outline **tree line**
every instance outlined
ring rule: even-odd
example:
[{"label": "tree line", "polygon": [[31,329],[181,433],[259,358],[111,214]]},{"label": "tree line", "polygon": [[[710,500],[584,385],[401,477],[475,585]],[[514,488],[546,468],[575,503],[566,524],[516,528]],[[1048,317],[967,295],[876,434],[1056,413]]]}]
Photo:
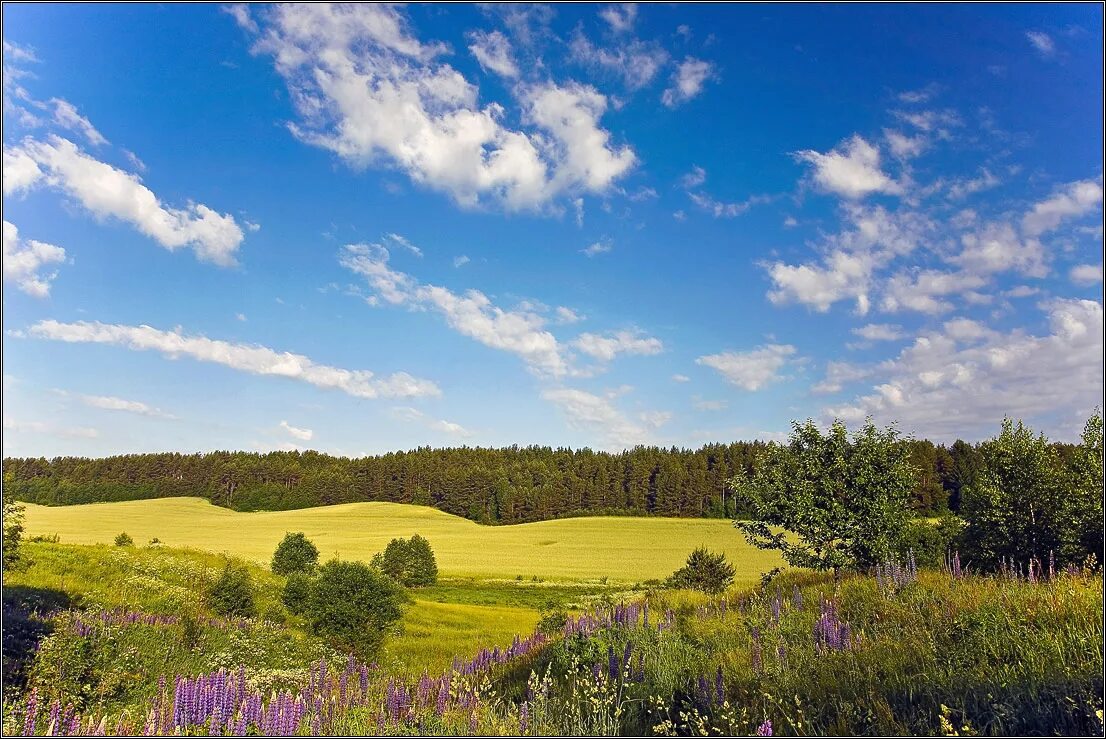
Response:
[{"label": "tree line", "polygon": [[[423,504],[486,524],[525,522],[570,516],[603,514],[743,518],[753,513],[747,500],[738,495],[731,480],[755,475],[769,445],[757,441],[706,445],[698,449],[638,447],[618,453],[540,446],[493,448],[430,448],[351,459],[312,451],[257,453],[220,451],[200,454],[160,453],[104,457],[6,458],[3,465],[4,496],[37,504],[60,505],[179,496],[202,496],[217,505],[241,511],[294,509],[354,502],[375,501]],[[909,493],[909,507],[921,516],[959,510],[961,489],[971,485],[983,464],[979,446],[960,441],[946,447],[926,440],[899,440],[900,445],[915,473]],[[1071,456],[1073,445],[1051,444],[1057,455]]]}]

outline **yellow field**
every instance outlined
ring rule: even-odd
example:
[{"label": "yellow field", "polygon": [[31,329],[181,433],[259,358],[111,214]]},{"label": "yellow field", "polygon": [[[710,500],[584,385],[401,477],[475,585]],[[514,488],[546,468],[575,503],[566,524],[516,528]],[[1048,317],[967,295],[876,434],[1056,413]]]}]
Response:
[{"label": "yellow field", "polygon": [[701,545],[726,554],[737,569],[737,583],[755,582],[761,573],[782,563],[776,554],[751,548],[727,520],[602,517],[576,518],[499,527],[485,526],[427,507],[387,503],[359,503],[280,512],[241,513],[217,507],[200,498],[170,498],[153,500],[52,507],[26,505],[26,532],[28,536],[57,534],[63,543],[110,543],[118,533],[126,531],[140,546],[155,537],[167,545],[223,552],[266,564],[279,541],[288,531],[302,531],[319,547],[322,560],[335,556],[367,561],[393,538],[420,534],[431,542],[443,577],[516,578],[553,580],[597,580],[605,577],[614,582],[635,582],[665,577],[681,566],[691,550]]}]

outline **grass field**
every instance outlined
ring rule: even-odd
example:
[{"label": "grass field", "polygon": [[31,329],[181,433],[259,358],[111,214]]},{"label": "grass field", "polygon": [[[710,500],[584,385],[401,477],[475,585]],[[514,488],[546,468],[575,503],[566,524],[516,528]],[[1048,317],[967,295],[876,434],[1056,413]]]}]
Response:
[{"label": "grass field", "polygon": [[277,512],[240,513],[217,507],[200,498],[170,498],[153,500],[52,507],[26,505],[26,528],[28,536],[57,534],[63,543],[109,543],[124,530],[140,545],[155,537],[166,545],[221,552],[266,564],[279,541],[287,531],[302,531],[318,545],[323,560],[334,556],[367,561],[394,537],[408,537],[417,533],[431,541],[443,577],[463,577],[560,581],[581,580],[629,583],[664,578],[680,567],[692,549],[701,545],[726,554],[737,570],[736,584],[755,583],[763,572],[781,564],[776,554],[751,548],[727,520],[612,517],[587,517],[505,526],[486,526],[427,507],[385,503],[359,503]]}]

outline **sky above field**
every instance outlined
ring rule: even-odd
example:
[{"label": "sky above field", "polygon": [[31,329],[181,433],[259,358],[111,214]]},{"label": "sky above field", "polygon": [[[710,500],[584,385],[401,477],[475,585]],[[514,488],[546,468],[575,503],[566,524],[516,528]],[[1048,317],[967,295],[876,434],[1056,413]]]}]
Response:
[{"label": "sky above field", "polygon": [[101,454],[150,451],[313,449],[351,456],[422,446],[543,444],[603,449],[781,437],[793,419],[896,422],[903,432],[943,441],[987,438],[1008,414],[1061,439],[1072,439],[1103,395],[1102,6],[417,6],[9,5],[3,7],[3,446],[5,455]]}]

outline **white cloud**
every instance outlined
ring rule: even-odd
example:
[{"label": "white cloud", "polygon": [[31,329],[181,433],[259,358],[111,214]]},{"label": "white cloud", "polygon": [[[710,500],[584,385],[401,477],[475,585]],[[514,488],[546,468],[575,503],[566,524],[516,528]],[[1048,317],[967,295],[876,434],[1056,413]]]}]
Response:
[{"label": "white cloud", "polygon": [[414,181],[448,194],[462,207],[494,202],[510,210],[537,210],[563,194],[601,193],[633,166],[636,157],[629,147],[612,147],[609,133],[598,125],[608,100],[592,88],[574,83],[521,85],[514,89],[527,130],[515,130],[503,124],[505,109],[499,104],[478,105],[478,89],[451,66],[436,60],[447,48],[441,44],[423,44],[412,34],[406,14],[396,6],[377,4],[342,5],[282,4],[266,9],[262,36],[254,48],[273,57],[276,70],[286,79],[301,120],[291,129],[302,141],[332,151],[354,167],[395,166]]},{"label": "white cloud", "polygon": [[1083,264],[1072,267],[1069,274],[1071,281],[1082,286],[1089,286],[1103,281],[1103,265],[1101,264]]},{"label": "white cloud", "polygon": [[98,438],[100,434],[96,428],[73,426],[59,426],[39,421],[20,421],[6,415],[3,418],[3,430],[20,434],[36,434],[68,439],[89,439]]},{"label": "white cloud", "polygon": [[389,233],[384,236],[384,241],[392,245],[400,247],[408,251],[417,257],[421,258],[423,254],[422,250],[417,246],[412,243],[406,238],[401,235],[393,233]]},{"label": "white cloud", "polygon": [[523,309],[508,311],[494,305],[488,297],[479,291],[471,290],[461,295],[442,287],[421,284],[409,275],[391,269],[388,265],[389,251],[381,245],[345,245],[338,260],[346,268],[364,277],[380,298],[392,304],[432,310],[442,315],[454,330],[487,346],[519,355],[534,372],[560,378],[572,372],[562,348],[553,335],[544,329],[545,320],[536,312]]},{"label": "white cloud", "polygon": [[10,195],[30,188],[42,178],[43,174],[35,160],[24,151],[20,149],[10,149],[6,147],[3,150],[3,195]]},{"label": "white cloud", "polygon": [[671,378],[674,382],[683,383],[689,382],[690,378],[685,375],[679,374],[673,374]]},{"label": "white cloud", "polygon": [[950,261],[977,275],[984,275],[1011,270],[1016,270],[1028,276],[1042,277],[1047,274],[1044,249],[1036,238],[1021,238],[1011,225],[1002,223],[988,223],[976,232],[965,233],[961,236],[962,250],[959,254],[951,257]]},{"label": "white cloud", "polygon": [[566,416],[568,423],[572,428],[597,434],[604,447],[615,451],[655,441],[653,432],[670,419],[670,414],[662,412],[642,413],[637,421],[630,419],[615,407],[609,399],[574,388],[554,388],[543,391],[542,397],[558,406]]},{"label": "white cloud", "polygon": [[620,354],[633,355],[656,355],[664,351],[663,342],[653,337],[644,336],[637,332],[622,330],[606,336],[589,333],[580,334],[571,344],[580,351],[602,362],[610,362]]},{"label": "white cloud", "polygon": [[971,194],[995,187],[1000,184],[1000,180],[987,169],[983,168],[979,176],[975,178],[958,180],[952,182],[948,189],[949,197],[953,199],[961,199]]},{"label": "white cloud", "polygon": [[715,218],[732,218],[744,213],[753,206],[771,201],[771,196],[753,196],[742,202],[722,202],[703,192],[689,192],[688,196],[697,206],[709,213]]},{"label": "white cloud", "polygon": [[904,160],[919,156],[928,147],[929,141],[923,134],[912,137],[891,129],[884,129],[884,135],[893,154],[897,157]]},{"label": "white cloud", "polygon": [[107,144],[108,142],[86,117],[80,115],[75,106],[63,99],[54,98],[49,101],[54,107],[54,121],[62,127],[79,132],[92,144],[96,146]]},{"label": "white cloud", "polygon": [[880,169],[880,149],[857,134],[826,154],[811,150],[798,151],[795,156],[800,161],[810,163],[814,168],[813,177],[816,184],[824,190],[852,199],[860,198],[873,193],[902,194],[903,187],[893,180]]},{"label": "white cloud", "polygon": [[1102,399],[1103,308],[1098,302],[1086,300],[1055,300],[1042,305],[1051,326],[1050,334],[1033,337],[1020,328],[1007,333],[990,330],[975,322],[951,321],[941,330],[919,336],[912,345],[877,368],[884,381],[849,405],[826,409],[826,415],[857,422],[870,414],[880,424],[898,421],[907,431],[936,440],[977,439],[994,434],[1004,416],[1020,418],[1052,432],[1062,424],[1062,431],[1074,436],[1070,427],[1080,417],[1085,418]]},{"label": "white cloud", "polygon": [[558,323],[567,325],[576,323],[582,321],[586,317],[565,306],[558,306],[555,311],[555,316]]},{"label": "white cloud", "polygon": [[34,337],[71,343],[95,343],[115,345],[136,351],[156,351],[171,359],[184,356],[200,361],[215,363],[254,375],[286,377],[322,388],[339,390],[357,398],[437,396],[441,392],[434,383],[400,372],[381,378],[366,370],[350,370],[319,364],[302,355],[277,351],[263,346],[233,343],[209,338],[199,335],[187,336],[178,330],[163,331],[145,325],[133,326],[86,321],[63,323],[53,320],[43,320],[29,327],[29,334]]},{"label": "white cloud", "polygon": [[644,42],[638,39],[622,41],[610,48],[597,47],[583,33],[578,28],[570,43],[570,54],[572,59],[582,64],[597,68],[622,79],[629,91],[636,91],[649,85],[669,58],[667,52],[657,44]]},{"label": "white cloud", "polygon": [[1101,206],[1103,198],[1103,188],[1101,183],[1093,180],[1084,180],[1067,184],[1053,196],[1035,204],[1031,211],[1024,216],[1022,222],[1022,229],[1030,237],[1039,236],[1058,227],[1064,220],[1082,216],[1095,211]]},{"label": "white cloud", "polygon": [[1043,57],[1049,57],[1055,53],[1055,44],[1052,38],[1046,33],[1039,31],[1026,31],[1026,37],[1034,49]]},{"label": "white cloud", "polygon": [[259,29],[256,23],[251,16],[248,3],[237,3],[222,6],[223,11],[227,13],[233,17],[238,25],[245,30],[253,33],[257,33]]},{"label": "white cloud", "polygon": [[469,50],[485,70],[513,79],[519,77],[519,71],[514,59],[510,42],[505,35],[498,31],[485,32],[481,31],[472,31],[466,35],[470,43]]},{"label": "white cloud", "polygon": [[610,25],[612,31],[616,33],[624,33],[632,30],[636,20],[638,8],[636,3],[622,3],[620,4],[613,4],[606,7],[599,13],[600,17]]},{"label": "white cloud", "polygon": [[790,345],[768,344],[747,352],[728,352],[702,356],[696,359],[696,363],[713,368],[732,384],[748,391],[756,391],[780,378],[779,373],[789,361],[789,357],[795,353],[795,348]]},{"label": "white cloud", "polygon": [[593,257],[605,253],[612,251],[612,244],[608,241],[598,241],[593,243],[584,249],[579,251],[589,257]]},{"label": "white cloud", "polygon": [[176,420],[176,416],[142,402],[111,396],[102,396],[73,393],[62,390],[54,390],[61,396],[74,398],[86,406],[103,410],[120,411],[155,418],[171,420]]},{"label": "white cloud", "polygon": [[711,63],[688,56],[678,65],[677,70],[673,73],[671,86],[662,93],[661,101],[666,107],[673,108],[692,99],[701,93],[706,82],[715,76],[714,69]]},{"label": "white cloud", "polygon": [[706,400],[696,395],[692,400],[693,409],[701,411],[720,411],[725,410],[728,406],[728,402],[723,400]]},{"label": "white cloud", "polygon": [[[185,246],[192,247],[199,259],[223,266],[235,265],[235,255],[244,237],[242,230],[230,214],[220,214],[203,204],[193,203],[182,209],[165,207],[137,176],[90,157],[67,139],[51,136],[45,141],[25,140],[17,148],[4,151],[5,169],[10,158],[16,165],[16,185],[9,185],[13,191],[44,183],[68,193],[97,217],[114,217],[127,222],[169,250]],[[36,165],[37,175],[28,168],[27,159]],[[5,193],[10,188],[5,175]]]},{"label": "white cloud", "polygon": [[898,99],[904,103],[913,104],[918,104],[927,102],[933,98],[938,91],[938,85],[931,83],[917,90],[905,91],[898,95]]},{"label": "white cloud", "polygon": [[453,265],[455,268],[459,268],[467,264],[471,261],[469,257],[465,255],[459,255],[453,259]]},{"label": "white cloud", "polygon": [[896,341],[906,337],[901,326],[893,324],[880,324],[872,323],[864,326],[852,329],[853,334],[869,341]]},{"label": "white cloud", "polygon": [[826,371],[824,379],[810,388],[813,393],[828,394],[840,392],[844,386],[853,383],[870,376],[872,372],[871,368],[852,364],[847,362],[829,361],[826,365]]},{"label": "white cloud", "polygon": [[946,138],[950,135],[947,129],[962,125],[962,122],[957,114],[951,110],[936,111],[932,110],[916,111],[900,111],[893,111],[893,113],[900,120],[926,133],[935,133],[942,138]]},{"label": "white cloud", "polygon": [[285,420],[281,420],[279,424],[279,428],[286,433],[296,439],[303,441],[310,441],[313,437],[314,430],[292,426]]},{"label": "white cloud", "polygon": [[937,314],[949,311],[954,307],[944,296],[957,295],[983,286],[987,282],[983,277],[965,272],[948,272],[937,270],[921,270],[913,273],[900,273],[892,276],[885,286],[881,307],[883,311],[894,312],[909,310],[930,314]]},{"label": "white cloud", "polygon": [[680,183],[686,189],[690,189],[695,188],[701,185],[706,181],[707,175],[705,169],[697,165],[693,165],[692,169],[681,178]]},{"label": "white cloud", "polygon": [[39,272],[44,266],[64,262],[67,254],[63,248],[35,240],[23,240],[19,238],[17,227],[5,220],[3,224],[3,279],[14,284],[22,291],[32,296],[41,298],[49,295],[51,283],[56,276],[56,272],[46,273]]},{"label": "white cloud", "polygon": [[459,424],[442,419],[434,419],[427,416],[421,411],[411,407],[402,406],[391,408],[390,413],[393,418],[400,421],[420,424],[430,430],[453,436],[465,438],[473,436],[474,432]]}]

